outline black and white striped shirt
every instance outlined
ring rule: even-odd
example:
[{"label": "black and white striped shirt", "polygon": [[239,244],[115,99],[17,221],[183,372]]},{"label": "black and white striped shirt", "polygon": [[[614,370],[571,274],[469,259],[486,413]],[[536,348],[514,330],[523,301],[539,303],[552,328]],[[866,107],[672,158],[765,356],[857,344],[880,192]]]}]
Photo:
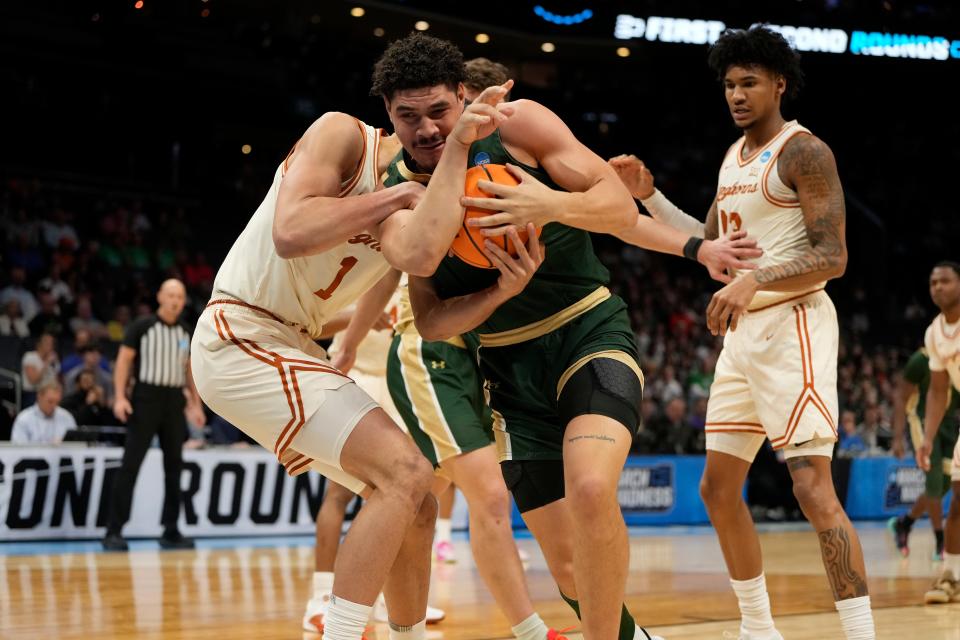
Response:
[{"label": "black and white striped shirt", "polygon": [[137,355],[133,370],[139,383],[167,387],[183,387],[186,383],[186,374],[185,369],[189,355],[190,341],[190,333],[182,323],[167,324],[155,314],[134,321],[127,329],[123,344],[135,350]]}]

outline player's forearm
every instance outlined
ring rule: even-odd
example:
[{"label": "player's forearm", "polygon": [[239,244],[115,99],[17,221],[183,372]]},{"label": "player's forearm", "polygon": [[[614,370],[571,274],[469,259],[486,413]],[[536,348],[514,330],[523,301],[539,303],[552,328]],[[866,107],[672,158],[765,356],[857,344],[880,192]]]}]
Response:
[{"label": "player's forearm", "polygon": [[384,311],[399,282],[400,272],[392,269],[388,274],[362,296],[358,302],[343,336],[343,344],[346,349],[356,348],[367,335]]},{"label": "player's forearm", "polygon": [[672,203],[657,189],[652,195],[640,200],[644,207],[654,219],[692,236],[705,237],[705,224],[688,214]]},{"label": "player's forearm", "polygon": [[906,416],[906,405],[913,391],[914,387],[901,380],[898,385],[897,390],[894,396],[893,419],[893,426],[894,437],[898,439],[903,437],[905,432]]},{"label": "player's forearm", "polygon": [[645,249],[656,251],[673,255],[682,256],[684,246],[692,234],[685,233],[649,217],[638,213],[633,225],[624,231],[614,234],[623,241]]},{"label": "player's forearm", "polygon": [[322,340],[332,338],[335,334],[344,330],[348,327],[353,315],[351,311],[345,310],[341,310],[334,315],[328,322],[323,325],[318,338]]},{"label": "player's forearm", "polygon": [[390,242],[388,259],[395,266],[409,273],[426,276],[432,274],[445,256],[462,223],[463,213],[459,198],[463,195],[465,171],[469,146],[457,142],[450,136],[447,140],[440,160],[420,201],[412,211],[402,212],[405,219],[397,221],[396,231],[390,235]]},{"label": "player's forearm", "polygon": [[807,254],[781,264],[764,267],[751,273],[758,283],[758,290],[779,291],[797,291],[843,275],[846,267],[847,255],[845,247],[838,251],[814,247]]},{"label": "player's forearm", "polygon": [[928,442],[932,442],[945,415],[947,399],[947,391],[944,389],[936,388],[932,383],[928,390],[925,403],[924,432],[924,439]]},{"label": "player's forearm", "polygon": [[555,191],[553,210],[549,213],[550,219],[568,226],[598,233],[618,234],[631,227],[637,212],[636,205],[626,189],[619,180],[602,178],[585,192],[571,192]]},{"label": "player's forearm", "polygon": [[500,293],[499,287],[495,286],[467,295],[446,299],[435,299],[432,304],[424,305],[414,303],[413,308],[416,328],[421,337],[428,341],[436,341],[445,340],[473,330],[483,322],[501,305],[508,299]]},{"label": "player's forearm", "polygon": [[403,188],[390,188],[366,194],[342,198],[332,197],[310,196],[291,203],[278,203],[273,229],[274,246],[280,258],[287,259],[319,254],[340,244],[352,237],[374,227],[387,217],[405,205],[405,194]]}]

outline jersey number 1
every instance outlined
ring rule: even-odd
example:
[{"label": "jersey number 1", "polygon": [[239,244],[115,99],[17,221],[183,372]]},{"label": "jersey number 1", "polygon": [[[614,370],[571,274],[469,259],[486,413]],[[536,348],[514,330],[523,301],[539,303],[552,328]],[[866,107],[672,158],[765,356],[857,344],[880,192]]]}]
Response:
[{"label": "jersey number 1", "polygon": [[314,294],[323,300],[328,300],[333,294],[335,290],[339,287],[347,273],[358,263],[357,257],[349,256],[342,259],[340,265],[340,269],[331,283],[328,287],[315,291]]}]

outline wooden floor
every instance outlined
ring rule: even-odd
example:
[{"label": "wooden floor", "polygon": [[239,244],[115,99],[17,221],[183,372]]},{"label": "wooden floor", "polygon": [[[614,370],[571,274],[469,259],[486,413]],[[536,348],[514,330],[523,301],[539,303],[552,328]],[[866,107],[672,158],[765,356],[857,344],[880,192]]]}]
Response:
[{"label": "wooden floor", "polygon": [[[186,552],[160,552],[147,543],[125,555],[94,552],[59,553],[57,543],[50,543],[47,553],[27,555],[0,543],[0,638],[6,640],[59,638],[192,639],[318,640],[318,636],[300,631],[300,617],[311,586],[312,550],[305,537],[266,547],[203,548]],[[737,636],[737,605],[728,583],[717,543],[710,530],[662,529],[631,536],[631,572],[627,588],[629,607],[643,625],[671,640],[722,638],[725,631]],[[922,606],[922,597],[937,566],[929,562],[933,538],[928,528],[914,532],[910,559],[898,558],[886,531],[872,524],[862,530],[879,639],[960,640],[960,605]],[[843,638],[821,565],[815,536],[803,529],[770,531],[762,534],[769,588],[779,629],[788,640]],[[448,619],[430,629],[430,637],[460,640],[510,638],[509,628],[478,578],[466,542],[456,542],[459,563],[435,567],[430,603],[447,610]],[[532,595],[547,624],[559,628],[578,625],[576,618],[560,599],[533,541],[523,538],[518,544],[532,555],[527,574]],[[386,639],[385,627],[377,628],[376,638]]]}]

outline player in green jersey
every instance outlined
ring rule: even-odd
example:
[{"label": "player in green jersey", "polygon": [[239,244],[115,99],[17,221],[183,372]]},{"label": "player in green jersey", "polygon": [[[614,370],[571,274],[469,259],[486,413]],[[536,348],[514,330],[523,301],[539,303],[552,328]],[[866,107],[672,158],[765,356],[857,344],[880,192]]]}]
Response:
[{"label": "player in green jersey", "polygon": [[[909,535],[915,521],[929,514],[936,541],[934,560],[940,560],[943,552],[943,498],[950,488],[951,460],[958,436],[958,424],[956,411],[960,403],[960,393],[951,386],[948,390],[948,405],[933,445],[931,470],[926,473],[925,493],[918,498],[908,514],[892,519],[889,524],[895,536],[897,547],[904,556],[909,554]],[[894,431],[893,452],[896,457],[902,458],[905,451],[905,424],[909,422],[911,439],[915,447],[923,442],[923,419],[925,411],[925,401],[930,381],[929,359],[925,348],[920,348],[910,358],[902,371],[895,398],[893,427]]]},{"label": "player in green jersey", "polygon": [[[481,189],[504,197],[499,202],[543,227],[544,259],[521,294],[504,302],[496,293],[503,270],[479,270],[448,256],[431,278],[411,278],[410,290],[417,328],[424,340],[438,341],[476,329],[480,340],[479,360],[494,418],[503,474],[565,597],[582,615],[585,638],[646,636],[621,610],[628,563],[628,541],[616,494],[619,475],[638,425],[642,379],[624,302],[606,290],[609,275],[594,253],[588,231],[611,233],[643,247],[682,256],[692,238],[640,215],[632,198],[606,163],[578,142],[560,118],[538,103],[522,100],[510,104],[514,112],[498,131],[470,145],[465,168],[489,162],[507,164],[522,183],[510,191],[481,181]],[[449,141],[446,136],[463,104],[463,87],[430,74],[435,62],[459,53],[452,44],[418,33],[393,43],[375,67],[373,93],[381,95],[405,151],[388,171],[387,185],[406,180],[426,181]],[[720,275],[727,267],[750,268],[738,256],[756,257],[758,250],[739,238],[722,242],[699,242],[686,253]],[[517,276],[525,276],[536,260],[520,251]],[[510,256],[487,249],[494,264],[505,265]],[[490,233],[509,233],[519,243],[514,228],[500,228]],[[539,250],[535,234],[528,253]]]}]

